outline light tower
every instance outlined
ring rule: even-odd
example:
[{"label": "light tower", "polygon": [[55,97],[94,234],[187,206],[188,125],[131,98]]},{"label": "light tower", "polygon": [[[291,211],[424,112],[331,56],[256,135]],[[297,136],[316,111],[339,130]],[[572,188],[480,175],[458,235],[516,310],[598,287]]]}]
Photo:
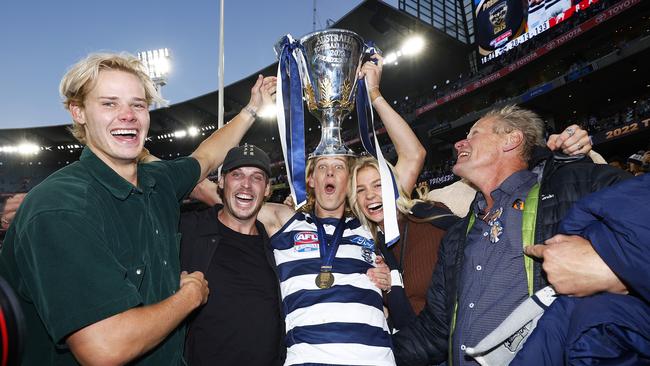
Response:
[{"label": "light tower", "polygon": [[[143,64],[149,76],[154,83],[156,89],[162,98],[161,88],[167,83],[167,75],[169,74],[171,67],[171,60],[170,53],[168,48],[161,48],[163,49],[150,50],[137,53],[138,58]],[[161,107],[156,104],[156,108]]]}]

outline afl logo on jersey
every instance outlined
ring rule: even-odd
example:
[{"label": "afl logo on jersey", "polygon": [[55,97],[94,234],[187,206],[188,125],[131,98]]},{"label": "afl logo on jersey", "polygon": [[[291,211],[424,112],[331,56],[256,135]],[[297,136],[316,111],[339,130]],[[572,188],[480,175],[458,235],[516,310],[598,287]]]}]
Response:
[{"label": "afl logo on jersey", "polygon": [[294,250],[297,252],[304,252],[319,251],[319,244],[318,235],[313,232],[299,232],[294,235]]}]

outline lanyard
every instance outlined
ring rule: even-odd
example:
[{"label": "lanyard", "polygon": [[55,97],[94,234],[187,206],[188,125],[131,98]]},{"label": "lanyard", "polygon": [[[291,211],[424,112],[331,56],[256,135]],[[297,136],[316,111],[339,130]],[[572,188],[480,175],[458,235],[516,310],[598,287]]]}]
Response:
[{"label": "lanyard", "polygon": [[332,264],[339,247],[342,238],[345,225],[345,217],[340,218],[333,234],[331,242],[328,243],[324,227],[320,220],[315,213],[311,213],[317,229],[321,262],[320,272],[317,276],[316,281],[316,286],[322,289],[331,287],[334,281],[334,278],[332,273]]}]

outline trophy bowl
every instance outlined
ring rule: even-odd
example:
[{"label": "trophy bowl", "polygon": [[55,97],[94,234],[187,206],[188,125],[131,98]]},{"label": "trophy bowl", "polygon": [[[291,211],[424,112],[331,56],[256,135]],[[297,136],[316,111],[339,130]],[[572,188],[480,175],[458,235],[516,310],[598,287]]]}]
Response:
[{"label": "trophy bowl", "polygon": [[321,125],[321,141],[309,157],[327,155],[356,155],[353,151],[345,146],[341,138],[341,125],[343,120],[354,108],[358,73],[360,69],[365,49],[364,39],[352,31],[340,29],[330,29],[309,34],[300,39],[300,43],[303,47],[306,64],[306,71],[301,73],[303,95],[309,110],[319,121]]}]

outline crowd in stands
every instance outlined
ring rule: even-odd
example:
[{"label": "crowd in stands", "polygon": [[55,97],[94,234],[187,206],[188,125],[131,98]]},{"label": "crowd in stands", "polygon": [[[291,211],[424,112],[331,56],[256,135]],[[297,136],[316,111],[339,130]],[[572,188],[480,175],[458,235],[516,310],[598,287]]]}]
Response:
[{"label": "crowd in stands", "polygon": [[8,169],[4,166],[0,171],[0,193],[21,192],[26,192],[45,179],[50,173],[34,169],[22,169],[12,166]]},{"label": "crowd in stands", "polygon": [[650,95],[645,95],[629,103],[612,114],[603,115],[596,112],[587,116],[577,119],[576,123],[586,130],[591,134],[610,129],[619,126],[627,124],[650,117]]},{"label": "crowd in stands", "polygon": [[[536,86],[544,83],[563,75],[570,76],[581,70],[590,63],[612,52],[619,54],[635,40],[648,35],[648,27],[643,24],[636,24],[633,28],[622,27],[612,32],[600,34],[594,39],[589,42],[589,47],[579,47],[579,51],[575,51],[566,57],[546,58],[541,68],[527,73],[526,77],[519,76],[516,80],[509,80],[507,85],[501,85],[493,90],[489,87],[482,88],[484,97],[467,100],[461,105],[449,111],[440,108],[434,117],[434,123],[441,124],[452,121],[471,111],[476,111],[507,100],[507,96],[513,96],[520,95]],[[470,72],[469,75],[460,74],[455,78],[448,79],[442,85],[433,85],[432,91],[424,95],[413,96],[399,102],[395,109],[405,116],[416,117],[414,113],[416,109],[463,88],[495,72],[525,56],[588,19],[617,1],[603,1],[593,4],[585,11],[580,12],[550,30],[545,32],[481,66],[476,72]],[[649,19],[645,17],[644,22],[649,23]]]}]

